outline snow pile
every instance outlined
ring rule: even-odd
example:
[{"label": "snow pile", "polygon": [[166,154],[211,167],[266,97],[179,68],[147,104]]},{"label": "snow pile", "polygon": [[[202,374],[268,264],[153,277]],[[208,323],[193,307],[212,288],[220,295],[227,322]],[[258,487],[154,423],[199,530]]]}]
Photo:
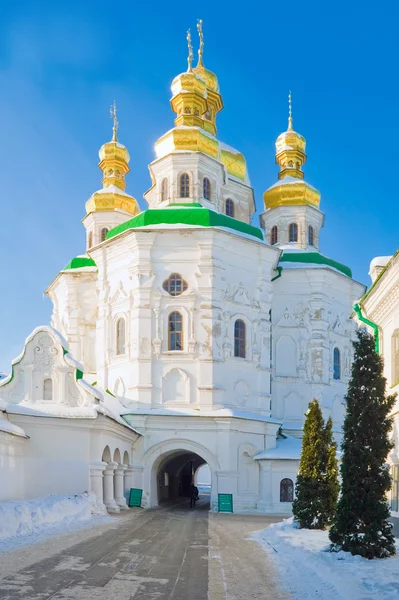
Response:
[{"label": "snow pile", "polygon": [[90,519],[93,514],[99,514],[99,510],[96,504],[96,499],[94,494],[85,493],[72,496],[49,496],[27,501],[7,502],[0,502],[0,547],[6,542],[18,538],[25,538],[28,543],[32,538],[47,531],[52,533],[75,526]]},{"label": "snow pile", "polygon": [[2,420],[0,416],[0,431],[1,431],[22,437],[27,437],[27,436],[23,429],[11,423],[7,420],[3,419]]},{"label": "snow pile", "polygon": [[337,553],[329,552],[328,531],[296,529],[292,517],[279,523],[273,524],[264,530],[255,533],[253,537],[274,559],[283,581],[295,600],[364,600],[380,598],[387,600],[399,600],[399,556],[382,559],[368,560],[342,551]]}]

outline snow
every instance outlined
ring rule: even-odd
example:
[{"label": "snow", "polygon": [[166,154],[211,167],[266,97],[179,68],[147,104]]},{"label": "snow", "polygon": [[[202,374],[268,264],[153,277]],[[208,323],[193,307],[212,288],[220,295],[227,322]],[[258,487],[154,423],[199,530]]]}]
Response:
[{"label": "snow", "polygon": [[301,455],[302,444],[302,440],[288,435],[284,438],[277,438],[276,444],[276,448],[269,449],[259,453],[253,458],[256,460],[269,459],[280,460],[299,460]]},{"label": "snow", "polygon": [[89,419],[95,419],[97,415],[96,405],[82,406],[69,406],[65,404],[48,402],[26,402],[24,401],[18,404],[8,404],[6,413],[42,417],[70,418]]},{"label": "snow", "polygon": [[23,429],[11,423],[7,420],[3,419],[0,418],[0,431],[2,431],[14,435],[22,437],[28,437]]},{"label": "snow", "polygon": [[292,518],[273,524],[261,531],[253,534],[253,539],[260,543],[265,551],[272,557],[281,575],[281,581],[285,583],[295,600],[375,600],[379,598],[386,600],[399,600],[399,556],[382,559],[368,560],[345,552],[329,553],[328,531],[296,529]]},{"label": "snow", "polygon": [[330,265],[326,264],[322,264],[303,262],[294,262],[284,261],[282,264],[283,270],[290,269],[290,270],[301,269],[329,269],[341,275],[343,275],[342,271]]},{"label": "snow", "polygon": [[114,193],[131,198],[133,197],[131,196],[113,184],[112,184],[100,189],[96,191],[93,195],[96,194]]},{"label": "snow", "polygon": [[95,495],[86,492],[82,494],[67,496],[48,496],[26,501],[6,502],[0,502],[0,552],[9,550],[21,545],[34,543],[47,535],[63,533],[90,524],[101,516],[102,520],[109,518],[97,508]]},{"label": "snow", "polygon": [[296,178],[291,176],[285,176],[283,179],[279,180],[274,184],[267,189],[269,190],[278,187],[282,185],[293,184],[302,184],[304,183],[310,188],[317,191],[317,189],[313,186],[303,179]]},{"label": "snow", "polygon": [[378,256],[372,259],[372,260],[369,268],[370,272],[373,267],[385,267],[388,263],[392,257],[392,255],[388,256]]},{"label": "snow", "polygon": [[205,411],[197,409],[171,408],[153,409],[145,407],[141,408],[130,408],[126,407],[121,411],[121,415],[134,417],[135,415],[160,416],[171,416],[204,417],[210,417],[214,418],[225,417],[253,420],[277,424],[281,424],[281,421],[259,413],[254,413],[249,411],[234,409],[221,409],[213,411]]}]

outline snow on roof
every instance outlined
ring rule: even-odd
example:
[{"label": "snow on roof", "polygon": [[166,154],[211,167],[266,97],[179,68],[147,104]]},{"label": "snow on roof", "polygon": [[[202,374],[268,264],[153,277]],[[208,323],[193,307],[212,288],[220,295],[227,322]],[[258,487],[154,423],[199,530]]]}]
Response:
[{"label": "snow on roof", "polygon": [[7,420],[1,419],[0,417],[0,431],[21,437],[25,437],[26,438],[28,437],[23,429],[11,423]]},{"label": "snow on roof", "polygon": [[45,417],[49,418],[53,417],[62,418],[87,419],[95,419],[97,416],[95,405],[73,407],[63,404],[44,402],[22,402],[18,404],[8,404],[7,409],[7,413],[31,416]]},{"label": "snow on roof", "polygon": [[371,271],[373,267],[385,267],[388,263],[392,257],[392,255],[388,256],[377,256],[371,260],[369,270]]},{"label": "snow on roof", "polygon": [[291,176],[285,176],[283,179],[279,180],[274,184],[268,188],[269,190],[278,187],[282,185],[291,184],[301,184],[305,183],[308,187],[317,191],[317,189],[313,186],[303,179],[296,178]]},{"label": "snow on roof", "polygon": [[283,438],[277,438],[276,443],[276,448],[269,449],[259,453],[253,458],[256,460],[300,460],[302,445],[302,440],[288,435]]},{"label": "snow on roof", "polygon": [[143,407],[131,409],[125,407],[121,413],[125,417],[129,415],[133,417],[136,415],[171,416],[204,417],[210,417],[215,418],[224,417],[237,418],[280,424],[281,421],[262,414],[248,411],[228,408],[215,410],[216,411],[206,411],[193,409],[177,408],[164,408],[154,409],[141,406]]},{"label": "snow on roof", "polygon": [[95,194],[116,193],[120,195],[129,197],[130,198],[132,197],[124,191],[116,186],[112,184],[100,189],[93,193],[95,193]]}]

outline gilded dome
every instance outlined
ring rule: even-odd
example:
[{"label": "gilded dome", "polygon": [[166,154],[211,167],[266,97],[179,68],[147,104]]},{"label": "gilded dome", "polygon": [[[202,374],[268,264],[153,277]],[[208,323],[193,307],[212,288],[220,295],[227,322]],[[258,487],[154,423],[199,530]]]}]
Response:
[{"label": "gilded dome", "polygon": [[193,71],[189,71],[180,74],[174,78],[171,85],[171,89],[173,97],[182,92],[190,92],[199,94],[205,98],[207,94],[206,88],[206,84],[203,79],[196,75]]},{"label": "gilded dome", "polygon": [[298,151],[304,153],[306,148],[306,141],[304,137],[300,134],[296,132],[289,128],[288,130],[280,134],[277,139],[275,144],[276,148],[276,155],[278,155],[282,152],[286,150]]},{"label": "gilded dome", "polygon": [[218,93],[220,90],[218,80],[216,74],[203,66],[202,60],[192,71],[199,76],[205,83],[207,88],[211,91]]},{"label": "gilded dome", "polygon": [[100,162],[108,159],[129,163],[130,159],[130,156],[126,147],[122,144],[115,140],[105,143],[100,149],[99,154]]}]

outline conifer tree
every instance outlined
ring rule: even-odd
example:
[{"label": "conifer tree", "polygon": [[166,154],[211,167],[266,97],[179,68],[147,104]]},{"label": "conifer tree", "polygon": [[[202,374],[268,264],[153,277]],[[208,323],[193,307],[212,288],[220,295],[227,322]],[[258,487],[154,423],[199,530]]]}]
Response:
[{"label": "conifer tree", "polygon": [[330,531],[331,549],[335,551],[343,550],[369,558],[390,556],[396,552],[390,523],[388,522],[389,512],[386,495],[391,483],[386,461],[388,453],[392,446],[388,436],[392,426],[392,422],[389,414],[395,402],[395,396],[385,396],[386,381],[382,374],[383,366],[382,359],[375,351],[373,338],[362,328],[358,333],[358,340],[354,343],[355,353],[351,377],[346,397],[347,409],[343,430],[342,457],[341,469],[342,489],[333,525]]},{"label": "conifer tree", "polygon": [[334,512],[338,491],[336,457],[335,459],[336,446],[332,439],[332,422],[330,418],[325,428],[319,402],[316,399],[310,402],[304,426],[304,431],[300,464],[298,476],[296,482],[296,498],[293,504],[293,515],[301,528],[309,528],[324,529],[330,521]]},{"label": "conifer tree", "polygon": [[337,448],[337,444],[333,441],[332,430],[332,420],[329,416],[324,430],[325,436],[325,441],[326,463],[324,477],[323,511],[324,517],[324,524],[327,525],[331,524],[335,513],[339,492],[338,469],[338,463],[336,454]]}]

